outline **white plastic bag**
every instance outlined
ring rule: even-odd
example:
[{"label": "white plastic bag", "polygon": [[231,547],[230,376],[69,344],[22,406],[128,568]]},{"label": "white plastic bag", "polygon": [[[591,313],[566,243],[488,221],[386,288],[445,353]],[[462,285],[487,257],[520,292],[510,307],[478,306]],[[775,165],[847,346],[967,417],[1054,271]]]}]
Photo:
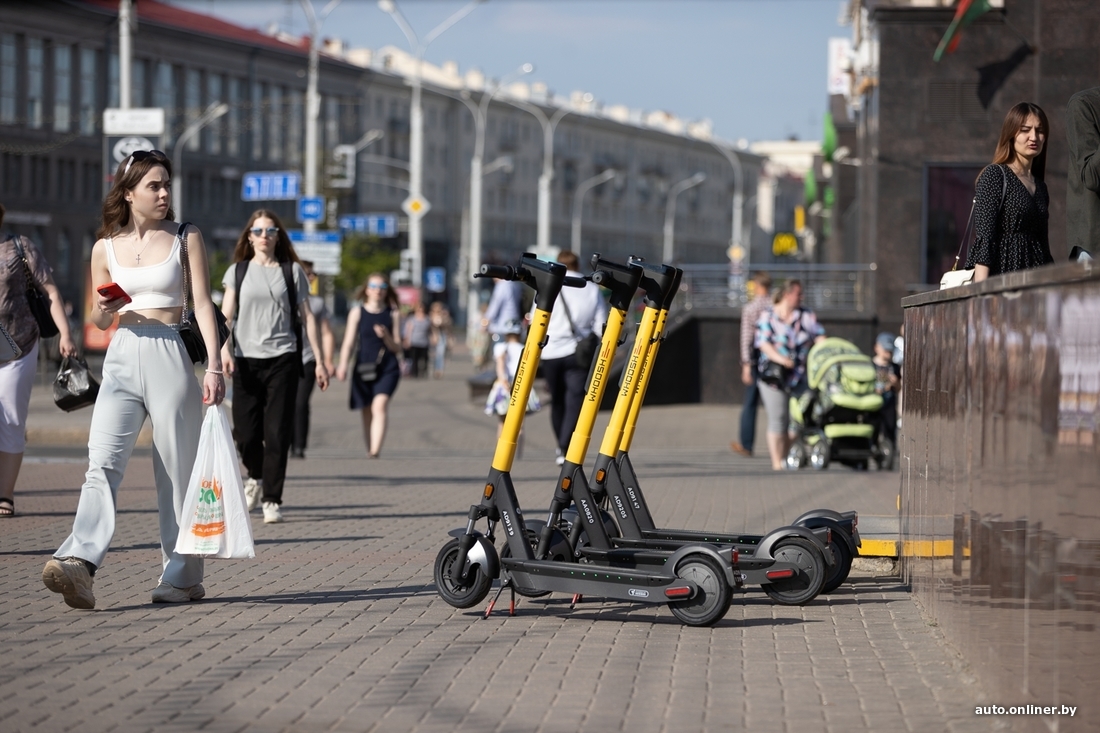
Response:
[{"label": "white plastic bag", "polygon": [[219,405],[208,407],[202,427],[195,465],[188,483],[175,551],[182,554],[221,558],[255,558],[251,527],[235,449],[228,419],[224,407]]}]

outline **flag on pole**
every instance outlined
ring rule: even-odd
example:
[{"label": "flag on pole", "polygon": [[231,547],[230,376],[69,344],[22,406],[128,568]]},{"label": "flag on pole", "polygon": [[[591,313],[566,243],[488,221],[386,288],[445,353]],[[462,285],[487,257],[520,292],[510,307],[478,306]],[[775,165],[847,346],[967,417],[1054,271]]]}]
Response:
[{"label": "flag on pole", "polygon": [[945,51],[952,54],[959,44],[961,31],[979,17],[992,9],[988,0],[959,0],[954,18],[940,42],[933,56],[934,61],[939,62]]}]

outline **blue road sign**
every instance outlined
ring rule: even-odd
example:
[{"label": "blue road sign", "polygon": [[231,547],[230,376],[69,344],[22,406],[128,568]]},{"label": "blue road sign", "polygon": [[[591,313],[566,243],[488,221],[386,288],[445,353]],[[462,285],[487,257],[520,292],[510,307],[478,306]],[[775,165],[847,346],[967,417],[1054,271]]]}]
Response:
[{"label": "blue road sign", "polygon": [[398,232],[397,214],[389,213],[381,213],[377,214],[350,214],[339,217],[338,222],[340,229],[353,232],[370,234],[385,238],[396,237]]},{"label": "blue road sign", "polygon": [[325,202],[323,197],[303,197],[298,200],[298,220],[302,222],[313,221],[320,221],[324,218],[325,210]]},{"label": "blue road sign", "polygon": [[242,178],[242,201],[249,201],[294,200],[300,197],[300,174],[292,171],[263,171],[245,173]]},{"label": "blue road sign", "polygon": [[426,269],[424,275],[425,287],[429,292],[438,293],[446,292],[446,270],[442,267],[431,267]]},{"label": "blue road sign", "polygon": [[306,232],[302,230],[288,230],[287,233],[292,243],[296,244],[300,243],[315,244],[340,244],[342,240],[342,233],[338,231],[326,231]]}]

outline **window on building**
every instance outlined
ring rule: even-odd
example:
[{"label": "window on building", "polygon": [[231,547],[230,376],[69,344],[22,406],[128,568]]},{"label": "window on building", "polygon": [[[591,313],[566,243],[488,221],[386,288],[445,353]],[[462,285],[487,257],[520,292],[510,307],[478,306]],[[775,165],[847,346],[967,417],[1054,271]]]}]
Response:
[{"label": "window on building", "polygon": [[[185,71],[184,84],[184,125],[189,126],[200,118],[203,110],[202,99],[201,72],[196,69],[188,69]],[[194,135],[186,142],[186,150],[191,151],[198,151],[200,147],[200,135]]]},{"label": "window on building", "polygon": [[268,102],[268,119],[267,130],[269,139],[268,152],[269,161],[278,162],[283,161],[284,145],[284,134],[285,114],[283,104],[283,93],[280,87],[272,85],[269,89]]},{"label": "window on building", "polygon": [[133,60],[131,67],[131,105],[136,108],[141,108],[145,107],[147,103],[146,94],[146,68],[147,64],[145,60]]},{"label": "window on building", "polygon": [[[926,188],[925,192],[924,251],[921,268],[924,283],[938,283],[943,274],[951,269],[967,224],[974,194],[975,182],[983,167],[979,165],[931,166],[925,168]],[[960,268],[964,266],[967,254],[965,248],[960,259]]]},{"label": "window on building", "polygon": [[54,101],[53,110],[54,116],[53,129],[58,132],[68,132],[71,127],[72,107],[71,103],[72,91],[72,50],[70,46],[57,44],[54,48]]},{"label": "window on building", "polygon": [[0,33],[0,124],[14,124],[16,117],[16,106],[17,52],[15,35],[11,33]]},{"label": "window on building", "polygon": [[251,92],[251,159],[258,160],[263,159],[263,123],[264,119],[263,98],[263,86],[257,82],[252,85]]},{"label": "window on building", "polygon": [[71,159],[58,160],[58,197],[61,201],[70,202],[76,200],[76,162]]},{"label": "window on building", "polygon": [[36,129],[41,128],[43,124],[44,66],[44,55],[43,40],[35,38],[26,38],[27,66],[27,126]]},{"label": "window on building", "polygon": [[120,81],[119,60],[118,53],[113,51],[108,54],[108,74],[107,107],[112,108],[118,108],[120,103],[119,88]]},{"label": "window on building", "polygon": [[59,285],[66,286],[70,284],[72,251],[71,244],[67,231],[63,228],[59,230],[56,245],[56,250],[52,259],[53,271],[53,275]]},{"label": "window on building", "polygon": [[100,173],[100,163],[92,161],[85,161],[82,166],[81,185],[81,197],[84,202],[94,202],[99,200],[104,195],[103,188],[103,184]]},{"label": "window on building", "polygon": [[163,108],[165,112],[165,118],[166,124],[164,138],[164,143],[167,147],[174,138],[174,132],[176,128],[176,100],[173,67],[168,62],[158,62],[155,71],[155,82],[153,86],[153,106]]},{"label": "window on building", "polygon": [[229,107],[226,117],[226,155],[235,157],[240,154],[240,141],[241,127],[240,122],[241,108],[241,96],[242,80],[230,77],[227,84],[226,95],[226,101]]},{"label": "window on building", "polygon": [[[224,116],[209,124],[204,131],[205,145],[206,152],[213,155],[221,154],[225,118]],[[207,73],[207,90],[206,99],[211,103],[223,101],[223,76],[213,73]]]},{"label": "window on building", "polygon": [[335,97],[328,96],[324,98],[324,133],[325,137],[323,149],[330,150],[339,143],[339,100]]},{"label": "window on building", "polygon": [[49,158],[42,156],[29,156],[31,177],[30,186],[30,192],[32,196],[41,199],[45,199],[49,198],[50,188],[50,175]]},{"label": "window on building", "polygon": [[303,134],[304,112],[303,93],[298,90],[289,90],[287,104],[287,151],[286,160],[290,166],[300,166],[304,147]]},{"label": "window on building", "polygon": [[96,85],[96,50],[87,48],[80,48],[79,93],[80,97],[79,106],[79,124],[81,134],[87,136],[95,135],[97,128]]}]

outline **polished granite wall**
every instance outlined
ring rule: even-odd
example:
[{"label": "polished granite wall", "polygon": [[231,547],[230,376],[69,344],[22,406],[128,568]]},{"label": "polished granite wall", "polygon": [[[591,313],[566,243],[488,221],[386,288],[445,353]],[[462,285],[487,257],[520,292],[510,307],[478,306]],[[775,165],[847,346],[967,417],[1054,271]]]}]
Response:
[{"label": "polished granite wall", "polygon": [[1076,705],[1076,717],[1030,716],[1011,720],[1015,730],[1100,730],[1100,708],[1095,689],[1100,680],[1100,638],[1097,633],[1100,584],[1100,418],[1096,404],[1100,390],[1100,269],[1069,264],[1009,275],[966,288],[916,295],[903,300],[906,344],[903,378],[903,427],[900,444],[903,574],[938,624],[976,672],[993,705]]}]

